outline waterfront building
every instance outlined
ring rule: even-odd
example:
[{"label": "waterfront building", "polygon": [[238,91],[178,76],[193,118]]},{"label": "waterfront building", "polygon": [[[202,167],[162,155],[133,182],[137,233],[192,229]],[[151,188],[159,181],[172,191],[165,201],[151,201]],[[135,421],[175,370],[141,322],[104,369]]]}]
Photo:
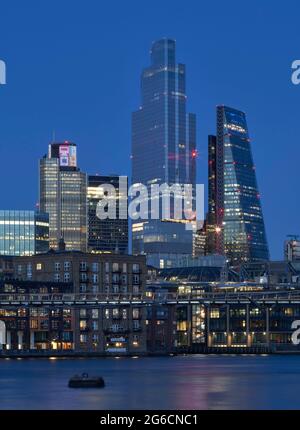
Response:
[{"label": "waterfront building", "polygon": [[[87,199],[88,213],[88,248],[89,252],[107,252],[124,254],[128,253],[128,220],[127,216],[128,210],[126,203],[126,219],[122,219],[120,216],[120,199],[127,201],[127,195],[121,195],[122,191],[119,186],[119,176],[115,175],[104,176],[102,175],[89,175],[88,178]],[[104,220],[99,218],[97,215],[97,206],[98,204],[104,196],[103,184],[108,184],[114,187],[116,194],[116,218],[112,219],[108,218]]]},{"label": "waterfront building", "polygon": [[87,178],[86,174],[80,171],[77,165],[77,149],[75,144],[66,141],[62,143],[51,143],[49,146],[48,155],[43,157],[40,161],[39,172],[39,202],[40,210],[49,214],[49,221],[50,247],[53,249],[58,249],[59,241],[63,238],[67,250],[79,250],[85,252],[87,248],[87,211],[86,200]]},{"label": "waterfront building", "polygon": [[[152,185],[160,185],[165,183],[171,186],[175,184],[189,184],[193,186],[193,195],[195,191],[196,173],[196,119],[194,114],[186,112],[185,65],[176,62],[176,50],[175,41],[170,39],[162,39],[153,43],[151,50],[151,65],[143,70],[141,78],[141,106],[132,116],[132,180],[133,184],[141,183],[148,187],[149,193]],[[144,214],[142,219],[137,220],[132,223],[132,248],[134,254],[145,254],[150,258],[153,254],[164,253],[192,254],[192,229],[188,230],[185,223],[174,222],[173,200],[171,200],[171,215],[166,220],[160,212],[160,220],[151,220],[151,208]],[[190,203],[194,210],[194,200]]]},{"label": "waterfront building", "polygon": [[[48,285],[62,283],[66,286],[72,286],[72,293],[84,301],[87,297],[92,301],[98,296],[104,301],[112,297],[115,301],[115,305],[79,307],[73,308],[74,314],[73,349],[78,352],[82,351],[103,354],[115,354],[144,353],[146,349],[146,333],[145,320],[146,310],[138,303],[145,291],[146,271],[145,257],[116,254],[100,254],[84,253],[77,251],[52,251],[48,253],[27,257],[11,257],[9,262],[7,258],[0,259],[0,269],[2,266],[2,277],[8,284],[14,279],[28,283],[33,290],[35,283],[47,283]],[[31,327],[31,345],[37,348],[35,331],[40,329]],[[44,298],[48,296],[49,291],[45,290]],[[122,300],[124,304],[118,304],[118,300]],[[48,311],[52,312],[51,305]],[[131,297],[132,303],[128,302]],[[36,291],[37,296],[40,291]]]},{"label": "waterfront building", "polygon": [[[74,319],[75,311],[67,307],[56,306],[29,306],[25,305],[12,308],[0,308],[0,320],[5,323],[6,335],[5,349],[19,352],[33,350],[37,351],[42,350],[74,350],[74,332],[75,328]],[[65,282],[46,282],[11,279],[0,281],[0,293],[9,296],[13,294],[20,297],[27,295],[34,297],[41,295],[44,297],[60,297],[61,294],[67,294],[72,292],[72,284]]]},{"label": "waterfront building", "polygon": [[[56,351],[63,353],[67,351],[88,354],[109,355],[157,353],[164,354],[186,352],[210,353],[255,353],[285,351],[299,352],[300,344],[292,340],[292,335],[295,330],[295,321],[300,319],[299,285],[286,284],[286,291],[278,290],[276,285],[269,285],[267,289],[261,283],[228,280],[208,282],[208,268],[202,273],[195,269],[189,275],[182,269],[166,276],[163,270],[155,281],[148,284],[142,295],[135,292],[129,295],[116,293],[116,274],[124,277],[124,260],[115,260],[123,256],[110,255],[114,259],[98,261],[88,260],[88,266],[84,265],[87,254],[71,252],[52,253],[53,260],[38,260],[40,256],[28,257],[1,257],[8,265],[10,278],[0,281],[0,320],[5,329],[4,353],[19,354],[30,354],[47,351],[52,354]],[[101,299],[94,293],[74,295],[74,283],[70,281],[55,281],[72,268],[72,276],[82,283],[97,274],[104,278],[104,285],[110,285],[107,290],[115,292],[101,295]],[[145,273],[144,259],[139,268],[133,266],[138,260],[126,260],[126,264],[133,265],[127,269],[127,276]],[[32,279],[38,277],[34,270],[40,271],[41,266],[50,269],[46,278],[55,280],[43,281]],[[112,270],[106,268],[106,263],[112,263]],[[92,265],[100,262],[99,268]]]},{"label": "waterfront building", "polygon": [[0,255],[13,256],[20,256],[37,254],[47,252],[49,249],[49,217],[46,213],[22,210],[0,210]]},{"label": "waterfront building", "polygon": [[216,252],[225,254],[232,265],[236,265],[249,261],[263,261],[269,259],[269,254],[259,193],[256,179],[255,168],[252,157],[248,128],[245,113],[226,106],[217,106],[217,134],[216,139],[211,136],[209,142],[209,224],[214,224],[214,239],[209,241],[215,246]]},{"label": "waterfront building", "polygon": [[[255,353],[284,351],[289,352],[299,352],[300,344],[292,342],[292,335],[295,330],[294,322],[300,318],[299,289],[295,291],[295,286],[289,284],[289,293],[280,293],[272,286],[266,291],[263,285],[258,283],[232,282],[220,282],[206,283],[201,281],[187,282],[182,279],[166,279],[162,273],[161,281],[155,284],[151,283],[147,286],[147,297],[157,296],[157,302],[148,313],[148,347],[150,353],[159,353],[164,347],[166,353],[194,352],[203,353],[241,353],[250,352]],[[166,304],[167,297],[172,305]],[[157,332],[159,341],[155,342]],[[164,340],[160,334],[163,333]],[[197,303],[198,298],[202,299]]]},{"label": "waterfront building", "polygon": [[284,304],[279,302],[274,302],[272,306],[267,306],[263,303],[234,304],[232,303],[218,303],[211,304],[206,310],[207,344],[208,349],[221,351],[238,349],[241,351],[252,348],[257,352],[265,350],[265,352],[286,351],[295,351],[300,349],[292,343],[293,322],[299,319],[300,315],[300,308],[296,300]]}]

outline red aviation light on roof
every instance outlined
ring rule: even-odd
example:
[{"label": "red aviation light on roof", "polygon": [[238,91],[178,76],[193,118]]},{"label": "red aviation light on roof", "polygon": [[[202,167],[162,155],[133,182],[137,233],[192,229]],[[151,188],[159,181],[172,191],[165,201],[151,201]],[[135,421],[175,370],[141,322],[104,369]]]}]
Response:
[{"label": "red aviation light on roof", "polygon": [[198,155],[198,151],[195,149],[194,149],[191,154],[192,156],[192,158],[196,158]]}]

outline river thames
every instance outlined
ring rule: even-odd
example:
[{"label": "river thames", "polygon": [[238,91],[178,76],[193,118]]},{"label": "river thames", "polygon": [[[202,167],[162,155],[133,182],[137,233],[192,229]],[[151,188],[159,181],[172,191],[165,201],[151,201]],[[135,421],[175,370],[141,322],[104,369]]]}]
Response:
[{"label": "river thames", "polygon": [[[195,355],[187,356],[144,358],[57,359],[0,359],[0,409],[93,409],[97,410],[122,409],[300,409],[300,356],[256,356]],[[75,374],[85,372],[105,378],[106,385],[105,389],[68,389],[68,379]]]}]

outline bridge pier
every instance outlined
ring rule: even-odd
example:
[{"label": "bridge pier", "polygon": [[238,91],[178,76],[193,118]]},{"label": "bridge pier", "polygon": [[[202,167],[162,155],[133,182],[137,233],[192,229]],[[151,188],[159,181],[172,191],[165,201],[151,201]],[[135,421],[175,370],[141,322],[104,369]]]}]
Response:
[{"label": "bridge pier", "polygon": [[269,348],[270,345],[270,314],[269,307],[267,307],[266,310],[266,343]]},{"label": "bridge pier", "polygon": [[227,343],[227,347],[231,347],[232,343],[232,334],[230,330],[230,307],[228,304],[226,307],[226,333]]},{"label": "bridge pier", "polygon": [[22,331],[18,331],[17,333],[18,339],[18,350],[22,350],[23,348],[23,333]]},{"label": "bridge pier", "polygon": [[8,331],[6,333],[6,349],[9,350],[11,349],[11,333],[12,332]]},{"label": "bridge pier", "polygon": [[34,331],[30,331],[30,349],[32,349],[30,350],[35,349],[35,333]]},{"label": "bridge pier", "polygon": [[252,340],[253,342],[252,336],[250,332],[250,308],[248,303],[246,306],[246,335],[247,347],[251,347],[252,345]]},{"label": "bridge pier", "polygon": [[6,342],[6,326],[4,321],[0,321],[0,350],[4,349],[3,348],[3,344],[4,346]]}]

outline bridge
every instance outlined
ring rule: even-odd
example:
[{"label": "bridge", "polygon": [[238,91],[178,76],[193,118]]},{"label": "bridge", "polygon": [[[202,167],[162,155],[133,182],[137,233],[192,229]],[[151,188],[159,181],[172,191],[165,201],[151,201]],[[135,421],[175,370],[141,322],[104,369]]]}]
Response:
[{"label": "bridge", "polygon": [[281,304],[300,303],[300,291],[285,290],[280,291],[249,292],[229,293],[204,293],[194,292],[189,294],[171,293],[164,293],[160,292],[156,293],[132,294],[105,294],[103,293],[95,294],[14,294],[8,293],[4,294],[0,294],[0,307],[33,307],[37,306],[70,307],[101,307],[117,305],[122,306],[130,305],[137,306],[160,305],[188,305],[241,304],[266,305]]}]

